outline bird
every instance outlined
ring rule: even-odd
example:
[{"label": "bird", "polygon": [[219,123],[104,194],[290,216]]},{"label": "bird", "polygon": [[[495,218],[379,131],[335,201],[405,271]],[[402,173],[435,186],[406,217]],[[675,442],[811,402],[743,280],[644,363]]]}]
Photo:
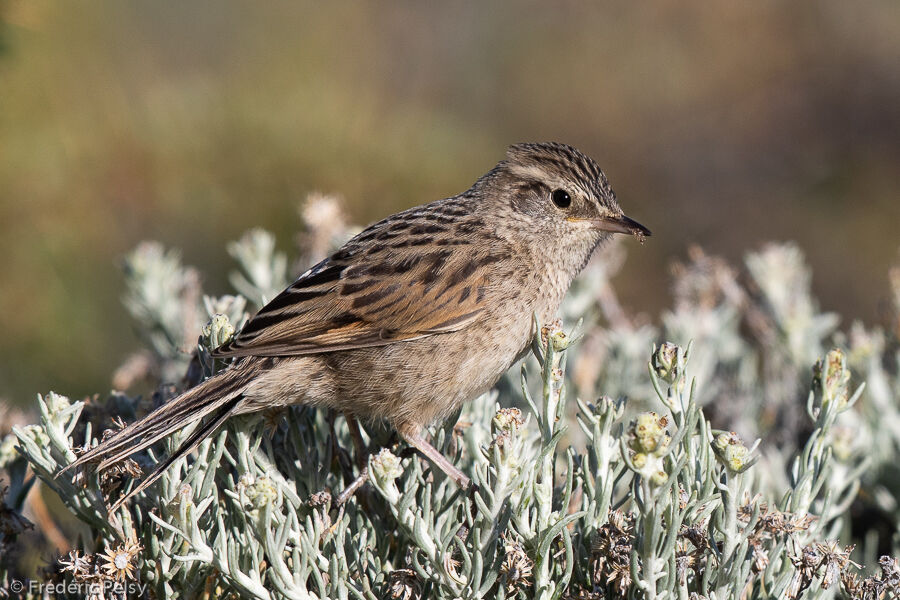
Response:
[{"label": "bird", "polygon": [[113,507],[151,485],[174,461],[188,454],[232,416],[298,404],[339,410],[354,427],[357,419],[387,422],[399,436],[465,490],[472,488],[471,480],[427,441],[426,426],[446,419],[463,404],[490,390],[504,373],[528,352],[536,323],[552,321],[569,286],[598,248],[615,234],[651,236],[649,229],[624,214],[605,174],[593,159],[571,146],[555,142],[513,144],[503,159],[461,194],[405,210],[369,226],[263,306],[232,339],[212,352],[213,357],[232,360],[230,365],[87,450],[61,472],[94,462],[101,471],[192,423],[200,422],[180,446]]}]

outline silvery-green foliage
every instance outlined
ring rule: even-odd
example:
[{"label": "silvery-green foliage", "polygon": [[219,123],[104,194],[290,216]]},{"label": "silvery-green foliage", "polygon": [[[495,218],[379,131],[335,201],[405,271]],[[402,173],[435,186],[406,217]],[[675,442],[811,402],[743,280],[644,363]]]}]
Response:
[{"label": "silvery-green foliage", "polygon": [[[325,412],[299,407],[275,413],[235,418],[190,457],[177,461],[156,485],[113,514],[106,513],[109,502],[131,486],[131,476],[177,446],[191,431],[183,430],[119,469],[54,476],[87,444],[95,443],[114,414],[131,421],[148,406],[122,394],[85,404],[51,393],[39,398],[40,423],[16,429],[14,442],[42,483],[54,490],[86,529],[81,550],[96,558],[104,548],[136,548],[137,576],[158,599],[233,595],[249,598],[612,598],[883,597],[900,578],[896,563],[886,556],[876,564],[876,539],[850,540],[848,509],[862,487],[873,506],[900,523],[895,455],[900,448],[899,361],[895,333],[853,325],[847,335],[832,336],[834,316],[820,314],[809,292],[809,274],[795,246],[771,246],[749,257],[746,275],[696,250],[676,272],[675,306],[663,315],[661,332],[681,345],[660,342],[658,328],[623,311],[608,282],[616,267],[593,267],[596,278],[575,288],[563,314],[572,325],[577,315],[596,313],[606,325],[566,332],[560,323],[543,324],[516,382],[468,403],[457,420],[432,429],[435,445],[474,479],[477,491],[467,495],[375,423],[365,428],[370,479],[347,504],[336,506],[332,499],[354,479],[359,468],[345,421]],[[210,358],[209,350],[228,339],[246,318],[247,299],[262,303],[287,278],[268,235],[246,236],[235,255],[245,276],[235,281],[242,295],[206,298],[174,254],[146,244],[129,257],[128,303],[164,373],[193,382],[227,366]],[[21,461],[14,482],[18,499],[27,485]],[[196,357],[189,370],[184,341],[189,334]],[[63,560],[62,578],[87,577],[73,568]],[[868,568],[858,570],[850,555],[852,541],[864,542],[853,557]],[[789,299],[778,285],[794,281]],[[827,351],[832,342],[846,349]]]},{"label": "silvery-green foliage", "polygon": [[162,381],[176,381],[183,374],[188,362],[190,349],[194,346],[203,321],[199,275],[195,269],[183,266],[178,251],[167,250],[158,242],[143,242],[125,258],[124,265],[126,288],[124,304],[138,324],[137,330],[151,351],[160,370]]},{"label": "silvery-green foliage", "polygon": [[760,291],[764,305],[772,315],[778,326],[777,334],[781,339],[783,348],[795,364],[809,364],[822,354],[825,349],[825,340],[834,330],[839,320],[836,314],[820,312],[810,293],[811,273],[799,248],[794,244],[768,245],[763,250],[749,254],[745,260],[754,282]]},{"label": "silvery-green foliage", "polygon": [[273,233],[257,228],[249,231],[239,240],[228,245],[228,253],[238,261],[243,270],[231,273],[230,280],[235,289],[257,307],[261,307],[283,290],[288,284],[287,270],[288,262],[286,255],[275,250],[276,241]]},{"label": "silvery-green foliage", "polygon": [[[560,310],[564,322],[574,323],[580,320],[586,323],[604,322],[604,327],[592,327],[580,332],[571,380],[580,396],[592,397],[597,393],[616,398],[622,396],[643,399],[652,394],[644,369],[647,350],[659,337],[658,328],[640,318],[631,318],[620,304],[614,292],[611,280],[623,266],[626,257],[620,242],[614,240],[604,250],[604,260],[592,260],[573,284]],[[597,390],[596,381],[603,381],[603,391]]]}]

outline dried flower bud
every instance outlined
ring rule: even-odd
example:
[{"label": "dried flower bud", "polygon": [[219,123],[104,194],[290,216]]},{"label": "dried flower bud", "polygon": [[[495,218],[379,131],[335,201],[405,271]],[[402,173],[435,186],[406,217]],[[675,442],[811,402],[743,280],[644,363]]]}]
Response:
[{"label": "dried flower bud", "polygon": [[129,458],[109,466],[100,473],[100,485],[101,491],[107,498],[114,491],[120,487],[123,481],[127,478],[139,478],[142,474],[142,469],[133,459]]},{"label": "dried flower bud", "polygon": [[71,406],[71,401],[66,396],[60,395],[54,392],[50,392],[42,398],[47,407],[49,415],[52,418],[56,416],[62,411]]},{"label": "dried flower bud", "polygon": [[395,455],[386,448],[382,448],[371,460],[373,475],[376,479],[387,482],[392,482],[403,474],[400,458]]},{"label": "dried flower bud", "polygon": [[[540,333],[541,345],[545,347],[550,344],[554,351],[558,351],[557,344],[560,343],[565,338],[565,334],[562,330],[562,321],[558,319],[540,328]],[[561,341],[555,341],[555,338]],[[560,350],[565,348],[559,348]]]},{"label": "dried flower bud", "polygon": [[550,340],[551,345],[556,352],[560,352],[565,350],[569,347],[571,340],[565,332],[561,330],[556,330],[551,333]]},{"label": "dried flower bud", "polygon": [[419,600],[422,596],[422,585],[418,577],[414,571],[410,569],[395,569],[388,574],[386,586],[386,598],[394,600]]},{"label": "dried flower bud", "polygon": [[723,455],[723,461],[729,470],[733,472],[740,472],[745,468],[749,461],[750,457],[750,452],[744,445],[728,445]]},{"label": "dried flower bud", "polygon": [[629,438],[628,445],[633,452],[630,463],[634,470],[654,487],[664,484],[668,479],[668,475],[665,465],[665,459],[671,439],[665,428],[667,424],[667,418],[651,411],[638,415],[632,422],[628,430]]},{"label": "dried flower bud", "polygon": [[824,360],[819,360],[814,367],[813,389],[819,392],[821,396],[822,409],[826,408],[832,401],[836,401],[838,410],[846,406],[848,399],[848,386],[851,374],[846,365],[846,359],[844,353],[838,349],[834,349],[828,352]]},{"label": "dried flower bud", "polygon": [[668,420],[665,416],[661,416],[654,412],[646,412],[638,415],[629,428],[629,432],[631,436],[630,447],[637,453],[651,453],[657,456],[665,455],[670,439],[666,429]]},{"label": "dried flower bud", "polygon": [[652,485],[657,487],[662,485],[666,482],[668,478],[668,474],[663,470],[658,470],[650,476],[649,480]]},{"label": "dried flower bud", "polygon": [[497,411],[491,422],[492,428],[492,432],[496,434],[503,432],[514,432],[524,425],[525,421],[521,411],[517,408],[505,408]]},{"label": "dried flower bud", "polygon": [[247,299],[240,295],[225,295],[217,297],[209,296],[204,295],[203,299],[204,305],[208,314],[212,316],[219,314],[226,315],[231,323],[239,323],[243,320],[247,303]]},{"label": "dried flower bud", "polygon": [[126,579],[134,579],[136,570],[135,559],[142,548],[142,546],[133,541],[123,544],[119,544],[115,550],[107,547],[105,553],[99,556],[106,560],[101,566],[105,576],[116,581],[123,581]]},{"label": "dried flower bud", "polygon": [[727,446],[735,440],[740,443],[738,436],[733,432],[722,432],[714,437],[712,444],[714,449],[718,452],[722,452]]},{"label": "dried flower bud", "polygon": [[724,465],[729,472],[734,473],[740,473],[748,469],[754,462],[751,452],[742,442],[739,436],[734,432],[722,432],[715,437],[712,443],[714,453],[718,461]]},{"label": "dried flower bud", "polygon": [[66,558],[58,558],[58,562],[61,571],[71,573],[73,577],[76,581],[81,581],[91,573],[93,564],[93,555],[89,554],[82,556],[78,550],[74,550],[69,552]]},{"label": "dried flower bud", "polygon": [[231,340],[234,335],[235,330],[229,319],[225,314],[217,313],[212,316],[202,330],[203,345],[211,349],[215,349]]},{"label": "dried flower bud", "polygon": [[614,597],[626,597],[632,582],[631,577],[630,562],[634,541],[634,516],[630,513],[625,513],[617,510],[609,513],[609,520],[594,533],[591,540],[591,580],[595,586],[602,587],[609,585],[616,594]]},{"label": "dried flower bud", "polygon": [[681,375],[680,370],[680,366],[678,363],[679,347],[673,343],[665,342],[653,353],[651,360],[651,364],[657,376],[671,385],[680,379]]},{"label": "dried flower bud", "polygon": [[278,491],[272,480],[264,476],[244,488],[244,496],[254,509],[258,509],[275,502],[278,497]]},{"label": "dried flower bud", "polygon": [[825,568],[825,573],[822,580],[822,588],[827,589],[840,581],[842,571],[851,564],[855,564],[849,558],[851,553],[855,547],[854,544],[843,549],[837,540],[830,540],[817,544],[819,550],[823,557],[823,564]]},{"label": "dried flower bud", "polygon": [[500,574],[505,577],[507,593],[510,594],[519,588],[524,588],[530,585],[529,579],[532,574],[534,563],[532,559],[527,555],[522,544],[516,541],[504,537],[504,558],[500,566]]},{"label": "dried flower bud", "polygon": [[369,457],[369,468],[371,479],[378,491],[382,493],[388,502],[394,504],[402,498],[395,480],[403,474],[403,469],[401,463],[401,459],[395,455],[386,448],[382,448],[376,455]]},{"label": "dried flower bud", "polygon": [[643,469],[647,465],[648,459],[647,454],[640,452],[642,453],[637,453],[632,457],[632,461],[635,466],[639,469]]},{"label": "dried flower bud", "polygon": [[896,558],[890,556],[884,555],[879,558],[879,565],[882,571],[882,580],[895,589],[900,588],[900,561]]},{"label": "dried flower bud", "polygon": [[308,506],[313,508],[324,507],[330,506],[332,498],[331,494],[326,491],[323,491],[312,494],[307,501]]}]

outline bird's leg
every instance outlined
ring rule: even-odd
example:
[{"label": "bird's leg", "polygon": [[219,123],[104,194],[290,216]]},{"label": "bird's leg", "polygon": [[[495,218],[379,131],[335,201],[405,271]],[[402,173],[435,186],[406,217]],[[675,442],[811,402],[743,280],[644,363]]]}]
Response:
[{"label": "bird's leg", "polygon": [[339,494],[334,503],[335,506],[341,506],[349,500],[356,492],[368,479],[368,467],[364,466],[361,470],[358,476]]},{"label": "bird's leg", "polygon": [[349,500],[355,493],[368,479],[368,450],[363,441],[358,422],[351,414],[345,412],[344,414],[355,450],[357,465],[359,469],[359,474],[339,495],[335,501],[335,506],[341,506]]},{"label": "bird's leg", "polygon": [[336,460],[346,481],[353,477],[350,461],[349,453],[338,445],[337,434],[335,427],[335,412],[329,409],[326,416],[329,430],[331,447],[334,460]]},{"label": "bird's leg", "polygon": [[471,480],[451,463],[442,453],[435,448],[422,436],[420,427],[400,427],[397,431],[403,439],[430,460],[459,486],[463,490],[469,490],[472,485]]},{"label": "bird's leg", "polygon": [[357,466],[362,470],[368,462],[368,450],[363,440],[358,422],[354,416],[345,412],[344,414],[348,427],[356,455]]}]

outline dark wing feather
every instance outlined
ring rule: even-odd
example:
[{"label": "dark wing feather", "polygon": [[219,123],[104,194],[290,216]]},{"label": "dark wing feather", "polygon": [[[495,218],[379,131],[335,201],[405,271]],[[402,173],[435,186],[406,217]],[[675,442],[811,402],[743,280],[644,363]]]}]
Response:
[{"label": "dark wing feather", "polygon": [[[306,273],[259,311],[233,340],[213,352],[217,357],[301,355],[376,346],[459,330],[474,322],[484,309],[484,290],[490,283],[490,264],[502,258],[502,251],[488,244],[471,245],[474,227],[463,218],[459,207],[445,202],[444,207],[428,206],[398,214],[365,230],[334,255]],[[442,210],[456,211],[446,216]]]}]

